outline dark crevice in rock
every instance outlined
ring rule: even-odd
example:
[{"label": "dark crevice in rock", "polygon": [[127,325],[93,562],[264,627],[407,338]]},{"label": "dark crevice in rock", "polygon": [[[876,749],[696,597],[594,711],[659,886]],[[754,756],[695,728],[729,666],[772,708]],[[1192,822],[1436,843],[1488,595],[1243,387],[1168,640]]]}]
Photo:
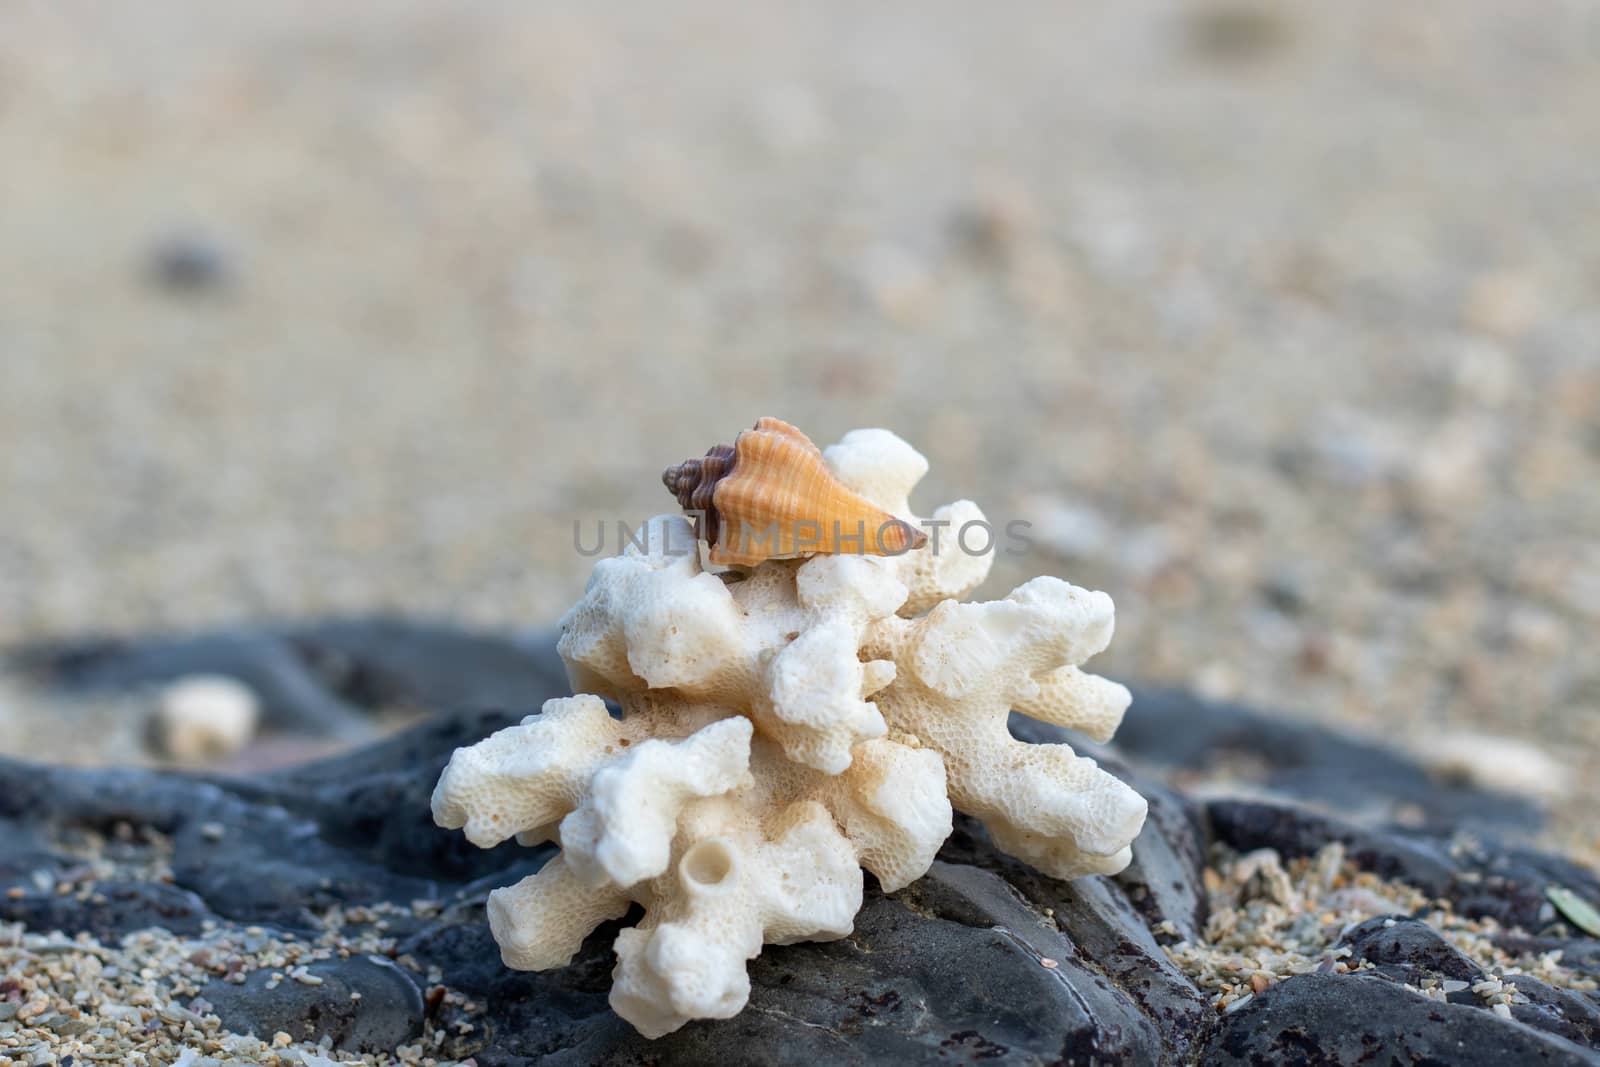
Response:
[{"label": "dark crevice in rock", "polygon": [[1432,896],[1448,899],[1459,914],[1472,918],[1490,917],[1505,925],[1538,933],[1557,917],[1545,894],[1550,885],[1562,885],[1589,899],[1600,899],[1600,880],[1586,870],[1565,860],[1519,848],[1504,849],[1488,839],[1444,838],[1398,828],[1370,829],[1291,805],[1249,800],[1219,800],[1208,803],[1205,810],[1213,838],[1241,852],[1270,847],[1286,857],[1311,855],[1331,841],[1344,844],[1349,858],[1364,870],[1417,887]]},{"label": "dark crevice in rock", "polygon": [[1141,780],[1136,784],[1150,804],[1147,829],[1134,843],[1132,864],[1115,878],[1148,925],[1154,927],[1168,921],[1177,932],[1174,940],[1198,940],[1210,913],[1202,880],[1205,839],[1202,818],[1193,805],[1166,788]]}]

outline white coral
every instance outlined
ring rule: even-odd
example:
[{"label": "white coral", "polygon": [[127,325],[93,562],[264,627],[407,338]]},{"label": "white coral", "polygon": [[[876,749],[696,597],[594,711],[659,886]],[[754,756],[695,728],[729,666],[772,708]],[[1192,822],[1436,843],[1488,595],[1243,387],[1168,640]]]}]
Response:
[{"label": "white coral", "polygon": [[[863,867],[891,892],[924,874],[951,828],[952,804],[982,821],[999,846],[1059,878],[1114,872],[1126,865],[1146,812],[1143,798],[1065,745],[1021,744],[1005,727],[1010,709],[1107,740],[1130,702],[1126,688],[1077,669],[1111,639],[1111,599],[1052,578],[1036,578],[995,603],[958,603],[988,574],[993,548],[974,556],[958,547],[961,526],[984,520],[976,505],[963,501],[937,510],[938,545],[892,557],[841,555],[774,561],[721,575],[703,570],[689,523],[677,515],[652,519],[645,542],[597,565],[583,598],[563,620],[559,649],[582,696],[549,701],[542,713],[455,754],[433,793],[434,819],[487,848],[507,839],[560,842],[561,852],[536,875],[490,895],[488,917],[507,966],[538,970],[568,963],[594,928],[639,903],[645,918],[618,936],[611,1005],[647,1037],[665,1035],[693,1018],[727,1018],[741,1010],[749,993],[746,963],[766,945],[846,936],[861,902]],[[848,487],[894,515],[909,516],[908,494],[928,468],[923,456],[887,430],[857,430],[824,453],[831,470]],[[600,696],[621,704],[623,718],[611,718]]]}]

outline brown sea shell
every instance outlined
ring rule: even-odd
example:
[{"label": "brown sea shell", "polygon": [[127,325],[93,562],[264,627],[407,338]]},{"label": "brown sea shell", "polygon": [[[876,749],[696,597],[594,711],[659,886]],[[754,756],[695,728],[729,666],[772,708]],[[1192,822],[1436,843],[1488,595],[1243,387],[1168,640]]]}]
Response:
[{"label": "brown sea shell", "polygon": [[841,484],[829,471],[819,450],[802,431],[776,418],[763,417],[751,429],[740,433],[732,446],[716,445],[701,459],[690,459],[663,471],[663,482],[684,509],[696,516],[696,535],[709,544],[712,563],[752,566],[764,560],[823,554],[895,555],[924,546],[927,535],[908,522],[879,509]]}]

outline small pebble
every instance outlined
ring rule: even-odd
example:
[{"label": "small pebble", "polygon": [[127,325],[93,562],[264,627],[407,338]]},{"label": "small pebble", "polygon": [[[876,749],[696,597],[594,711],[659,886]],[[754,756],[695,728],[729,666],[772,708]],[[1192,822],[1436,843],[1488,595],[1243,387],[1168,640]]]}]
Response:
[{"label": "small pebble", "polygon": [[1253,1000],[1255,994],[1251,993],[1243,996],[1227,1005],[1224,1009],[1224,1014],[1230,1014],[1240,1009]]},{"label": "small pebble", "polygon": [[160,240],[151,251],[149,261],[149,276],[162,288],[176,293],[193,294],[219,287],[231,278],[229,256],[217,242],[199,233],[175,233]]},{"label": "small pebble", "polygon": [[[151,722],[152,738],[162,754],[181,763],[199,763],[221,759],[237,752],[254,737],[260,717],[259,701],[252,689],[233,678],[219,675],[191,675],[179,679],[162,689]],[[202,828],[202,834],[211,840],[220,839],[220,832],[215,837]],[[206,827],[221,830],[220,824],[207,822]]]}]

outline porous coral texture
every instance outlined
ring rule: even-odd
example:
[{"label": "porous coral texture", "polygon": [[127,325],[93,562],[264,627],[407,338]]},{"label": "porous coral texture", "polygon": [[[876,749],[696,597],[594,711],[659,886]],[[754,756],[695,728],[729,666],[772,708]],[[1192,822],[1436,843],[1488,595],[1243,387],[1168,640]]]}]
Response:
[{"label": "porous coral texture", "polygon": [[[434,818],[487,848],[514,836],[526,844],[556,840],[562,849],[539,873],[490,895],[489,921],[508,967],[539,970],[566,964],[596,927],[640,903],[645,917],[616,938],[611,1006],[647,1037],[663,1036],[695,1018],[728,1018],[742,1009],[750,991],[745,965],[765,945],[844,937],[861,903],[863,867],[891,893],[924,874],[951,828],[952,804],[980,820],[1001,847],[1058,878],[1114,872],[1126,865],[1146,811],[1140,795],[1064,745],[1023,744],[1005,726],[1010,709],[1106,740],[1130,702],[1126,688],[1078,670],[1111,639],[1113,616],[1109,596],[1038,577],[995,603],[959,603],[988,574],[995,538],[959,533],[984,515],[964,500],[922,519],[930,544],[897,557],[822,555],[715,573],[705,568],[689,522],[675,515],[653,519],[644,542],[597,564],[582,600],[564,617],[559,648],[578,696],[548,702],[541,713],[455,754],[433,793]],[[928,469],[924,458],[892,432],[858,429],[824,453],[839,481],[889,513],[910,517],[909,492]],[[621,719],[610,715],[601,697],[621,705]]]}]

